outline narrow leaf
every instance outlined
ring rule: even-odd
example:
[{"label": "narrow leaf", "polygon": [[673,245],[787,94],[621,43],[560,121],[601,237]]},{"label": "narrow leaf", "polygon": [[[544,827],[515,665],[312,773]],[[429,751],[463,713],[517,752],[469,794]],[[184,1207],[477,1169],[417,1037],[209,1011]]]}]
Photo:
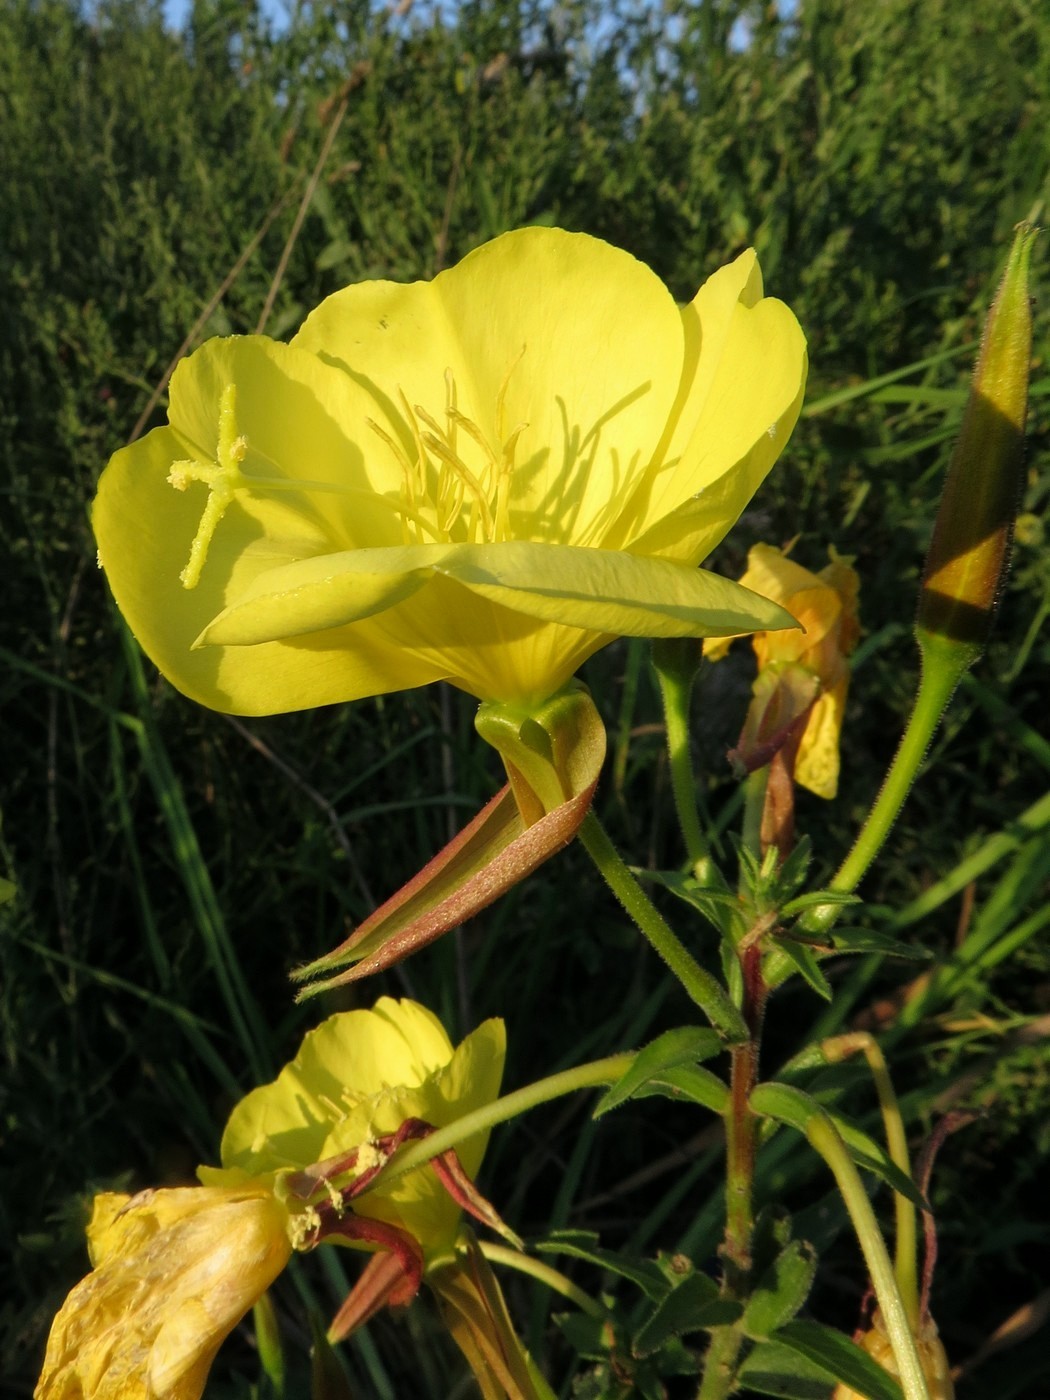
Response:
[{"label": "narrow leaf", "polygon": [[866,1352],[849,1338],[833,1329],[812,1321],[798,1320],[789,1323],[777,1332],[776,1340],[827,1369],[834,1379],[843,1382],[868,1400],[903,1400],[903,1393],[898,1382]]},{"label": "narrow leaf", "polygon": [[640,1357],[651,1355],[672,1339],[690,1333],[732,1323],[738,1319],[742,1310],[739,1303],[719,1297],[717,1286],[705,1274],[691,1273],[675,1286],[659,1304],[634,1338],[633,1351]]},{"label": "narrow leaf", "polygon": [[833,1376],[827,1369],[778,1341],[760,1343],[748,1355],[738,1374],[738,1378],[747,1393],[779,1397],[783,1400],[828,1400],[829,1389],[833,1382]]},{"label": "narrow leaf", "polygon": [[729,1090],[726,1084],[710,1071],[698,1066],[680,1066],[661,1073],[636,1093],[635,1097],[641,1098],[657,1096],[693,1102],[719,1115],[725,1112],[729,1099]]},{"label": "narrow leaf", "polygon": [[817,1116],[830,1121],[843,1139],[851,1157],[858,1166],[876,1175],[923,1210],[929,1208],[912,1181],[890,1158],[881,1145],[841,1115],[830,1113],[811,1096],[792,1086],[777,1082],[761,1084],[753,1091],[749,1101],[754,1112],[787,1124],[808,1137],[810,1122]]},{"label": "narrow leaf", "polygon": [[718,1053],[723,1047],[722,1040],[713,1029],[689,1026],[666,1031],[638,1052],[626,1073],[603,1095],[593,1113],[596,1119],[635,1096],[650,1081],[668,1069],[693,1065]]},{"label": "narrow leaf", "polygon": [[743,1321],[744,1332],[757,1339],[767,1338],[793,1318],[806,1301],[816,1272],[817,1254],[807,1241],[792,1240],[760,1278],[745,1310]]},{"label": "narrow leaf", "polygon": [[835,951],[846,953],[876,953],[910,961],[921,962],[930,960],[933,956],[932,952],[925,948],[895,940],[878,931],[854,927],[837,927],[832,930],[831,936]]},{"label": "narrow leaf", "polygon": [[813,952],[806,946],[788,939],[780,939],[777,945],[779,949],[801,974],[810,987],[825,1000],[830,1002],[832,998],[832,990]]},{"label": "narrow leaf", "polygon": [[554,1232],[545,1240],[537,1243],[534,1247],[539,1254],[563,1254],[588,1261],[603,1271],[613,1273],[636,1285],[653,1301],[659,1301],[668,1293],[670,1285],[664,1273],[654,1261],[642,1259],[628,1259],[598,1246],[599,1237],[595,1232],[567,1230]]}]

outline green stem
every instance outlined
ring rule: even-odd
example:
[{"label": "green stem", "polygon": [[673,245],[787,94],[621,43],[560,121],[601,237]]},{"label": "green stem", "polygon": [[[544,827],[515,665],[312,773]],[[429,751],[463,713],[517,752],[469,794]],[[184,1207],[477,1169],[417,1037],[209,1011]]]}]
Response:
[{"label": "green stem", "polygon": [[704,1361],[704,1373],[696,1400],[722,1400],[730,1394],[738,1356],[743,1343],[743,1333],[739,1325],[719,1327],[714,1333]]},{"label": "green stem", "polygon": [[589,809],[578,831],[579,838],[612,891],[654,949],[672,971],[695,1004],[699,1006],[711,1023],[730,1043],[743,1042],[748,1038],[747,1026],[741,1014],[715,977],[700,966],[680,941],[646,894],[619,854],[593,811]]},{"label": "green stem", "polygon": [[[956,646],[921,630],[916,630],[922,656],[921,680],[913,709],[899,747],[881,790],[853,847],[829,886],[830,890],[852,893],[881,849],[915,780],[937,726],[958,683],[975,658],[973,650]],[[823,933],[830,929],[842,911],[842,905],[821,905],[809,912],[801,921],[801,928],[808,933]]]},{"label": "green stem", "polygon": [[[912,1174],[905,1130],[899,1104],[882,1049],[869,1032],[853,1032],[836,1038],[823,1046],[825,1057],[834,1064],[839,1057],[860,1050],[867,1060],[879,1100],[889,1154],[895,1165],[911,1180]],[[917,1267],[918,1241],[916,1211],[913,1202],[901,1193],[895,1191],[895,1275],[913,1333],[918,1334],[921,1317]]]},{"label": "green stem", "polygon": [[397,1153],[369,1185],[368,1190],[384,1185],[425,1164],[440,1153],[457,1146],[466,1139],[554,1099],[579,1090],[614,1083],[623,1076],[634,1060],[634,1052],[624,1052],[552,1075],[505,1095],[466,1114],[419,1140],[409,1143]]},{"label": "green stem", "polygon": [[566,1298],[590,1316],[603,1319],[606,1314],[600,1303],[577,1286],[563,1273],[542,1261],[506,1246],[479,1240],[479,1247],[483,1255],[492,1262],[530,1276]]},{"label": "green stem", "polygon": [[[725,1298],[746,1303],[752,1288],[753,1191],[758,1142],[758,1120],[749,1103],[756,1084],[764,1013],[768,990],[762,972],[762,952],[757,942],[740,952],[743,1012],[749,1033],[747,1042],[731,1047],[731,1090],[725,1118],[726,1146],[726,1230],[721,1252],[725,1265],[722,1293]],[[730,1392],[744,1333],[739,1324],[717,1329],[708,1348],[698,1400],[723,1400]]]},{"label": "green stem", "polygon": [[676,638],[653,644],[652,655],[662,697],[673,799],[689,861],[692,866],[707,853],[707,843],[701,825],[697,802],[697,786],[690,741],[689,708],[697,669],[696,658],[700,645],[695,640]]},{"label": "green stem", "polygon": [[813,1115],[806,1128],[808,1140],[830,1167],[856,1232],[890,1343],[906,1400],[931,1400],[905,1305],[898,1287],[892,1263],[860,1175],[835,1127],[827,1116],[821,1113]]}]

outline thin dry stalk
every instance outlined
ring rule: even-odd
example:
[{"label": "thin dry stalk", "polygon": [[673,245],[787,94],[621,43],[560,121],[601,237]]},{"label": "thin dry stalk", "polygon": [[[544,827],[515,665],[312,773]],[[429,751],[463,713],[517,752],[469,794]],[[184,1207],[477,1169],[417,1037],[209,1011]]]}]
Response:
[{"label": "thin dry stalk", "polygon": [[349,92],[345,92],[328,127],[320,154],[305,189],[290,232],[273,277],[255,331],[257,335],[262,333],[271,313],[289,262],[315,191],[348,107]]}]

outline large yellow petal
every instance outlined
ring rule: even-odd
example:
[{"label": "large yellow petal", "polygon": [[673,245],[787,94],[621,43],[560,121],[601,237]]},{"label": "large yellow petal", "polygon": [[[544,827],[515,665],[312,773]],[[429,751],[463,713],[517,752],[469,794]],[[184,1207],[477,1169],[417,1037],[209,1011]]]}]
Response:
[{"label": "large yellow petal", "polygon": [[696,422],[677,459],[669,457],[646,498],[645,515],[631,548],[699,563],[718,544],[753,496],[786,443],[801,410],[807,371],[806,341],[793,314],[782,302],[766,297],[750,307],[738,301],[726,326],[720,355]]},{"label": "large yellow petal", "polygon": [[661,452],[662,459],[672,463],[679,461],[688,447],[724,354],[728,335],[739,306],[753,306],[763,297],[762,275],[754,249],[748,249],[729,264],[717,270],[703,283],[693,300],[681,309],[684,338],[684,362],[679,392]]},{"label": "large yellow petal", "polygon": [[[511,516],[532,539],[597,544],[633,491],[661,439],[679,387],[684,357],[681,315],[660,279],[628,254],[585,235],[549,229],[523,229],[492,240],[427,284],[363,283],[337,292],[316,308],[292,343],[344,368],[381,402],[419,404],[436,420],[444,415],[447,369],[454,379],[459,411],[475,423],[496,450],[519,427],[511,489]],[[458,437],[467,461],[477,470],[483,457],[462,431]]]},{"label": "large yellow petal", "polygon": [[[303,1168],[332,1155],[326,1144],[336,1121],[343,1122],[359,1104],[366,1104],[362,1134],[344,1146],[345,1151],[368,1137],[369,1102],[395,1086],[413,1089],[451,1060],[454,1050],[438,1018],[417,1003],[381,998],[374,1011],[359,1010],[334,1015],[305,1036],[298,1053],[272,1083],[253,1090],[234,1108],[222,1137],[221,1156],[225,1168],[235,1167],[257,1175],[288,1167]],[[399,1123],[381,1129],[392,1132]]]},{"label": "large yellow petal", "polygon": [[269,644],[231,654],[222,648],[192,649],[201,631],[232,599],[242,595],[257,577],[283,564],[330,552],[331,538],[276,496],[265,500],[265,522],[235,501],[225,514],[196,589],[186,590],[178,581],[203,508],[190,489],[180,494],[165,483],[172,462],[187,457],[188,443],[166,427],[116,454],[102,479],[92,518],[101,557],[122,614],[152,661],[184,694],[216,710],[246,714],[275,713],[426,684],[445,675],[444,665],[418,656],[390,656],[389,645],[364,633],[350,646],[337,634],[310,647]]}]

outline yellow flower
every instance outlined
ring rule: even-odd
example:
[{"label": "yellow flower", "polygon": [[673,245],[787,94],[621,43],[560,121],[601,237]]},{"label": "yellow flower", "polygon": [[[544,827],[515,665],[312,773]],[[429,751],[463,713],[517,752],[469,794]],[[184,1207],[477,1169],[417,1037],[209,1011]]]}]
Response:
[{"label": "yellow flower", "polygon": [[[419,1003],[383,997],[372,1009],[337,1014],[306,1035],[297,1056],[272,1083],[252,1091],[233,1111],[222,1139],[221,1154],[225,1172],[201,1169],[205,1184],[229,1182],[244,1173],[257,1177],[275,1173],[280,1194],[298,1185],[295,1174],[313,1164],[331,1162],[358,1151],[352,1170],[357,1174],[383,1161],[381,1142],[413,1119],[440,1128],[498,1097],[505,1052],[505,1032],[502,1020],[487,1020],[454,1049],[440,1021]],[[419,1242],[427,1261],[452,1247],[461,1213],[429,1165],[352,1199],[353,1216],[388,1224]],[[488,1134],[478,1134],[459,1145],[458,1160],[471,1179],[480,1165]]]},{"label": "yellow flower", "polygon": [[[949,1361],[933,1320],[928,1315],[915,1336],[916,1348],[931,1400],[954,1400],[955,1392]],[[880,1313],[876,1312],[872,1326],[860,1339],[860,1346],[894,1378],[898,1377],[898,1370],[889,1339]],[[861,1394],[844,1383],[839,1383],[830,1400],[862,1400]]]},{"label": "yellow flower", "polygon": [[159,669],[186,694],[221,711],[273,713],[447,680],[485,700],[532,705],[557,692],[587,657],[616,636],[726,635],[787,624],[779,609],[696,567],[725,534],[777,458],[798,415],[807,368],[803,335],[789,309],[764,295],[753,251],[713,275],[689,305],[679,309],[659,279],[628,255],[588,236],[536,228],[503,235],[426,284],[363,283],[337,292],[314,311],[289,346],[254,336],[210,341],[175,370],[167,425],[115,455],[101,479],[93,515],[100,556],[121,611]]},{"label": "yellow flower", "polygon": [[[839,769],[839,739],[849,681],[848,657],[859,636],[857,605],[859,578],[849,564],[837,557],[817,575],[788,559],[774,546],[760,544],[751,549],[742,584],[784,606],[804,629],[756,633],[752,640],[759,667],[754,706],[762,708],[763,716],[751,715],[744,733],[764,731],[763,718],[775,714],[774,728],[784,733],[794,717],[806,716],[794,771],[795,781],[820,796],[831,799],[837,792]],[[704,653],[711,661],[723,657],[732,639],[705,642]]]},{"label": "yellow flower", "polygon": [[[408,1302],[432,1259],[448,1263],[464,1205],[492,1227],[506,1229],[470,1181],[483,1156],[487,1133],[463,1142],[454,1161],[448,1154],[365,1195],[357,1194],[404,1140],[449,1123],[498,1096],[505,1049],[503,1021],[487,1020],[454,1050],[438,1019],[417,1003],[382,998],[373,1010],[336,1014],[305,1037],[298,1056],[272,1083],[251,1093],[234,1109],[222,1139],[223,1169],[200,1167],[198,1187],[98,1195],[87,1234],[93,1272],[73,1289],[54,1321],[35,1400],[198,1400],[220,1343],[277,1277],[295,1249],[309,1250],[324,1240],[388,1248],[393,1267],[368,1282],[369,1297]],[[361,1312],[352,1293],[339,1317]]]},{"label": "yellow flower", "polygon": [[246,1184],[234,1188],[150,1190],[135,1195],[105,1194],[96,1197],[88,1238],[93,1271],[70,1294],[53,1324],[35,1400],[199,1400],[218,1346],[284,1268],[291,1254],[286,1211],[266,1185]]}]

